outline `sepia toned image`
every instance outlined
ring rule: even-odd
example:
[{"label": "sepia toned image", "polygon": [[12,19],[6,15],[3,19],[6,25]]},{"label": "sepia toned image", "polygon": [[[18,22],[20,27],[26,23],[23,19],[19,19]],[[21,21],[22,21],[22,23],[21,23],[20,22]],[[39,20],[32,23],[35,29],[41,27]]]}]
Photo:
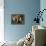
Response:
[{"label": "sepia toned image", "polygon": [[24,15],[22,14],[15,14],[11,16],[11,24],[24,24]]}]

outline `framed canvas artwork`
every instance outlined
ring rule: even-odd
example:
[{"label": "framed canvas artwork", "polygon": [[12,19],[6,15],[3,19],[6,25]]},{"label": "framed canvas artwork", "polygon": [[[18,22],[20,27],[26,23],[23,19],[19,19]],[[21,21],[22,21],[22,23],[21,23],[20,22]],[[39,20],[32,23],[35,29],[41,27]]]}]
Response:
[{"label": "framed canvas artwork", "polygon": [[11,24],[24,24],[25,23],[24,20],[25,19],[24,14],[12,14],[11,19]]}]

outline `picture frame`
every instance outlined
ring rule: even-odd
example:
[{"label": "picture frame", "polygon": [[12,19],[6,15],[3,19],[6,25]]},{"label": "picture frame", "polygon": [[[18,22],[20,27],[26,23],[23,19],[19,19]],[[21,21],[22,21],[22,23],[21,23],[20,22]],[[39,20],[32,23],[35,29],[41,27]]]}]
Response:
[{"label": "picture frame", "polygon": [[25,23],[25,19],[24,14],[12,14],[11,17],[11,24],[24,24]]}]

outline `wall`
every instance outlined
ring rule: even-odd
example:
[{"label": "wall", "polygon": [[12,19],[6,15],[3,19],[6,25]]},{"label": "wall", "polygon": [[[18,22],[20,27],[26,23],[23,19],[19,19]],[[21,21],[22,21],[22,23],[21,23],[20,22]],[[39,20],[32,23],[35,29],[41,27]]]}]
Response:
[{"label": "wall", "polygon": [[[40,3],[41,1],[40,6],[41,11],[44,9],[46,9],[46,0],[41,0]],[[44,11],[43,14],[43,20],[44,18],[43,23],[41,20],[40,25],[42,25],[46,27],[46,19],[45,21],[46,17],[46,11]]]},{"label": "wall", "polygon": [[[5,5],[4,9],[5,7],[4,12],[4,30],[5,40],[10,41],[17,41],[21,38],[25,36],[30,30],[31,32],[32,24],[35,24],[32,19],[37,16],[35,13],[35,12],[39,11],[40,7],[40,0],[9,0],[11,1],[8,0],[3,1],[5,2],[4,6]],[[25,16],[25,24],[23,25],[12,25],[11,22],[11,14],[24,14]]]},{"label": "wall", "polygon": [[3,1],[5,0],[0,0],[0,42],[4,41],[4,10],[3,5],[4,7],[4,2]]}]

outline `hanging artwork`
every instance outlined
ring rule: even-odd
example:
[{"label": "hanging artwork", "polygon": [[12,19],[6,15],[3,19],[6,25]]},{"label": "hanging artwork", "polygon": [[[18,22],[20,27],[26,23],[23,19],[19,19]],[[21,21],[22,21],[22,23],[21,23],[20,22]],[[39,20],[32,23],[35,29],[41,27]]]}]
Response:
[{"label": "hanging artwork", "polygon": [[24,24],[24,14],[12,14],[11,19],[11,24]]}]

